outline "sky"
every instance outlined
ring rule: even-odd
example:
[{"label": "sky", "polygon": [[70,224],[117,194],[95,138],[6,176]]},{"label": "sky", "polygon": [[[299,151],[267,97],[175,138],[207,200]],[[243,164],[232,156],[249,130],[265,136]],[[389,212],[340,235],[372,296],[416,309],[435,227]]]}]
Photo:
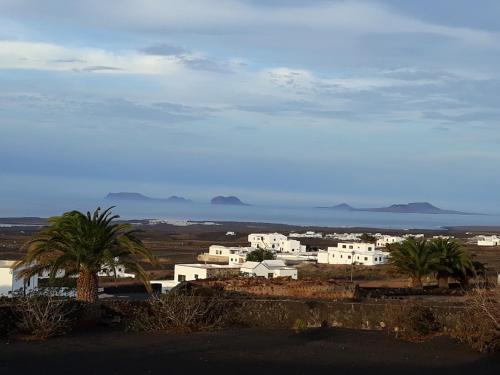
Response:
[{"label": "sky", "polygon": [[222,0],[80,0],[0,0],[0,200],[42,200],[104,196],[110,191],[135,191],[156,197],[179,195],[205,202],[215,195],[236,195],[248,203],[314,206],[347,202],[355,205],[372,206],[425,200],[446,208],[496,212],[500,196],[500,45],[499,0],[382,0],[376,1]]}]

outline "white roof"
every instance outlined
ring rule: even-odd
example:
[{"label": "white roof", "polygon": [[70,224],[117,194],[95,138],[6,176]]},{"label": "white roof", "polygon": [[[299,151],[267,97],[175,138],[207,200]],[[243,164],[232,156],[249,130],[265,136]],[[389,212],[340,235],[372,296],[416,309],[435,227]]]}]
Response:
[{"label": "white roof", "polygon": [[277,269],[289,269],[291,270],[296,268],[292,267],[288,267],[283,260],[265,260],[262,262],[258,262],[248,261],[242,264],[241,268],[253,269],[256,267],[261,264],[270,270]]},{"label": "white roof", "polygon": [[12,260],[0,260],[0,268],[13,268],[13,267],[16,263],[16,261]]},{"label": "white roof", "polygon": [[205,269],[229,269],[240,268],[240,266],[238,265],[227,265],[211,264],[207,264],[197,263],[195,264],[177,264],[174,266],[179,266],[196,268]]},{"label": "white roof", "polygon": [[256,266],[260,264],[259,262],[249,261],[244,262],[241,266],[241,268],[248,268],[252,269],[256,267]]}]

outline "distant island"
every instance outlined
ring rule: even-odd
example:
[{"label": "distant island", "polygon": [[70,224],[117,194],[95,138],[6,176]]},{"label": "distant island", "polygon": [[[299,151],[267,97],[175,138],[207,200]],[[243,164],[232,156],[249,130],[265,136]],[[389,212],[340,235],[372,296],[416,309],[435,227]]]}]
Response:
[{"label": "distant island", "polygon": [[241,201],[238,197],[232,196],[216,196],[211,200],[211,204],[220,205],[234,205],[247,206],[250,204],[247,204]]},{"label": "distant island", "polygon": [[329,207],[317,207],[319,208],[335,210],[340,211],[353,211],[376,212],[399,213],[409,213],[432,214],[445,214],[468,215],[479,215],[476,213],[471,213],[452,210],[447,210],[441,209],[427,202],[411,202],[413,203],[401,204],[394,204],[386,207],[372,208],[357,208],[353,207],[348,204],[344,203],[337,205]]},{"label": "distant island", "polygon": [[121,192],[117,193],[110,193],[104,198],[108,200],[135,201],[158,201],[174,203],[191,203],[192,201],[183,197],[178,196],[174,195],[167,198],[154,198],[146,196],[140,193],[134,192]]}]

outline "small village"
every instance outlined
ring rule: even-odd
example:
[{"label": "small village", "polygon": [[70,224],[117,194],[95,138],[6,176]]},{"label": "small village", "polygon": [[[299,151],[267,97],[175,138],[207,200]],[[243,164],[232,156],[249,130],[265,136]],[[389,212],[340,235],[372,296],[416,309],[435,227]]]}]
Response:
[{"label": "small village", "polygon": [[[214,244],[208,247],[208,251],[197,255],[198,263],[179,263],[174,265],[173,279],[153,279],[149,282],[156,287],[161,286],[160,293],[167,293],[181,283],[199,280],[214,279],[248,278],[252,277],[268,279],[300,279],[300,266],[306,264],[351,266],[351,283],[354,271],[388,264],[390,260],[390,249],[410,238],[418,240],[427,239],[423,233],[392,235],[378,233],[331,233],[325,234],[313,231],[304,232],[292,232],[287,235],[279,233],[249,233],[248,238],[248,246],[229,246]],[[0,296],[11,296],[20,291],[24,293],[38,289],[42,284],[48,288],[50,276],[48,270],[24,280],[15,269],[17,261],[12,259],[1,259],[0,264]],[[100,270],[98,274],[100,278],[129,280],[134,279],[135,274],[127,271],[125,265],[115,258],[116,266],[112,269],[108,267]],[[465,242],[482,247],[500,247],[500,237],[496,235],[473,235],[466,238]],[[323,249],[307,247],[298,239],[322,239],[335,241],[335,246],[329,246]],[[182,226],[195,225],[195,223],[174,221],[150,220],[148,225],[167,224]],[[453,241],[455,236],[445,235],[432,235],[428,240],[440,239]],[[75,296],[75,291],[65,287],[58,292],[71,296]],[[228,231],[225,235],[229,238],[238,235],[233,231]],[[497,276],[489,279],[500,283],[500,275],[497,270]],[[64,278],[64,271],[59,271],[55,278]],[[210,222],[200,225],[218,225]]]}]

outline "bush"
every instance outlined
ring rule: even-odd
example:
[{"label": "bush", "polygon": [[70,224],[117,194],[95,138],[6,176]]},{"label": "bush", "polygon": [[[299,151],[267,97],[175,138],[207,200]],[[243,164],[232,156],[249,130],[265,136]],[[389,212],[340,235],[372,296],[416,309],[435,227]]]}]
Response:
[{"label": "bush", "polygon": [[297,332],[301,332],[306,330],[308,329],[308,325],[304,320],[300,319],[296,319],[293,326],[293,330]]},{"label": "bush", "polygon": [[172,291],[166,295],[153,296],[146,304],[136,306],[126,325],[128,330],[137,331],[157,331],[170,330],[187,331],[213,328],[221,325],[224,320],[225,307],[218,297],[206,297],[195,295],[191,293],[184,294],[177,291]]},{"label": "bush", "polygon": [[49,337],[66,333],[70,327],[71,319],[71,315],[76,311],[76,306],[74,302],[60,296],[57,291],[47,291],[36,290],[23,294],[19,293],[14,295],[12,302],[12,309],[17,321],[17,327],[21,332],[32,336],[39,339],[45,339]]},{"label": "bush", "polygon": [[465,312],[460,315],[456,326],[451,333],[452,336],[469,345],[474,349],[483,352],[500,350],[500,288],[498,287],[492,290],[480,289],[473,290],[467,294],[467,302]]},{"label": "bush", "polygon": [[0,307],[0,337],[5,337],[15,329],[15,317],[10,306],[10,305],[5,304],[1,304]]},{"label": "bush", "polygon": [[414,301],[410,301],[403,304],[387,304],[384,311],[385,321],[385,325],[390,333],[394,334],[398,338],[411,341],[420,340],[439,331],[441,327],[432,309],[420,302]]}]

